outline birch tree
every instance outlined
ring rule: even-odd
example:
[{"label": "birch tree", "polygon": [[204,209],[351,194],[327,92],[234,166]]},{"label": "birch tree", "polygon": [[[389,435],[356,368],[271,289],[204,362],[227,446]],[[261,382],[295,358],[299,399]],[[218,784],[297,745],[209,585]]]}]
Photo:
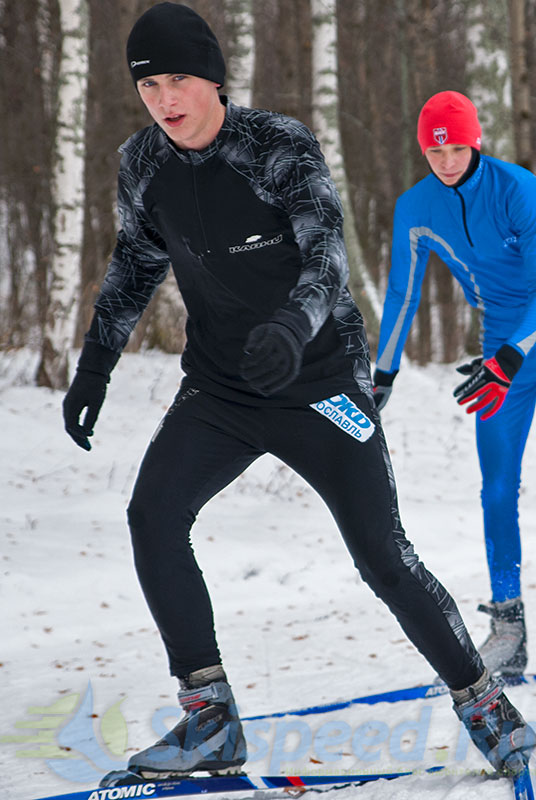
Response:
[{"label": "birch tree", "polygon": [[312,48],[313,126],[340,195],[345,217],[344,233],[351,271],[351,284],[358,303],[366,319],[367,327],[373,334],[377,333],[381,311],[381,305],[375,285],[366,268],[359,243],[350,202],[339,124],[338,79],[338,56],[336,10],[336,0],[311,0],[311,7],[313,35]]},{"label": "birch tree", "polygon": [[233,102],[242,106],[251,106],[255,56],[254,24],[252,4],[252,0],[224,0],[224,14],[226,26],[230,28],[229,45],[230,52],[227,62],[228,73],[226,80],[227,89]]},{"label": "birch tree", "polygon": [[510,68],[508,29],[509,31],[508,7],[504,0],[488,0],[481,2],[466,0],[467,14],[467,40],[469,48],[467,70],[467,92],[478,109],[479,117],[483,131],[483,148],[492,155],[512,162],[515,157],[512,105],[512,88]]},{"label": "birch tree", "polygon": [[60,0],[59,5],[62,40],[59,80],[55,162],[53,178],[54,218],[54,249],[48,283],[47,311],[43,334],[40,363],[37,374],[37,384],[59,389],[65,388],[68,382],[68,351],[73,342],[76,324],[83,232],[85,139],[85,126],[88,62],[88,6],[86,0]]}]

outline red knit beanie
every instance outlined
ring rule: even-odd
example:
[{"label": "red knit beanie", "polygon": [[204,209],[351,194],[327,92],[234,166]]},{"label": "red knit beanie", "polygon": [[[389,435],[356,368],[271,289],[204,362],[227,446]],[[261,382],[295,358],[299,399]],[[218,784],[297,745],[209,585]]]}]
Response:
[{"label": "red knit beanie", "polygon": [[468,145],[478,150],[481,146],[481,128],[477,114],[477,109],[469,99],[462,94],[454,91],[443,91],[431,97],[425,104],[420,113],[418,123],[418,139],[423,155],[427,148],[447,144],[457,144]]}]

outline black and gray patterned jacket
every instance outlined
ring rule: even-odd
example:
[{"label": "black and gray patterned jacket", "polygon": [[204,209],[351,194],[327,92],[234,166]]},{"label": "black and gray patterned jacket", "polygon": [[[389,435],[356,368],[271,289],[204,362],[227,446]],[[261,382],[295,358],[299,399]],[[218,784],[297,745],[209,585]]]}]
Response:
[{"label": "black and gray patterned jacket", "polygon": [[[225,121],[216,139],[203,151],[182,151],[176,148],[156,124],[137,132],[123,145],[119,179],[119,213],[122,226],[108,271],[95,305],[95,314],[87,339],[119,354],[158,285],[164,280],[171,262],[187,311],[187,344],[182,360],[186,384],[247,403],[291,405],[319,400],[369,382],[368,350],[361,315],[347,289],[348,267],[342,232],[342,213],[339,199],[314,135],[302,123],[279,114],[238,107],[227,101]],[[274,317],[303,327],[305,317],[312,332],[300,375],[293,385],[269,399],[252,392],[238,374],[246,336],[254,326]]]}]

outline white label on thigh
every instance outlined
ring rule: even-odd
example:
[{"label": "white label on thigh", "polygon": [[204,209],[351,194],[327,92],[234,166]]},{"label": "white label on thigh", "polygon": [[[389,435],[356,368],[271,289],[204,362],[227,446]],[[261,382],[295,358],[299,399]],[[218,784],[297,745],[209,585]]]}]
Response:
[{"label": "white label on thigh", "polygon": [[344,394],[340,394],[327,399],[310,404],[310,407],[326,417],[343,431],[361,442],[367,441],[372,435],[375,429],[375,425],[359,408],[354,402]]}]

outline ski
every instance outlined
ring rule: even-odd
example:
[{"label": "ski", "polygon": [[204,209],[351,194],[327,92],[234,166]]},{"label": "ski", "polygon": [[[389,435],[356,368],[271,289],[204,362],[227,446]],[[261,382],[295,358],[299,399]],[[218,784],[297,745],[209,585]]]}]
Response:
[{"label": "ski", "polygon": [[515,800],[534,800],[534,793],[528,765],[520,775],[513,779]]},{"label": "ski", "polygon": [[[347,700],[317,705],[296,709],[251,716],[241,717],[243,722],[267,719],[280,718],[287,716],[303,716],[328,713],[348,708],[354,705],[373,705],[381,703],[395,703],[420,699],[429,699],[448,694],[448,689],[444,683],[432,683],[373,694],[354,698]],[[536,674],[526,674],[514,682],[510,680],[509,685],[527,684],[536,681]]]},{"label": "ski", "polygon": [[[271,796],[273,790],[281,790],[284,797],[297,796],[310,791],[316,793],[349,786],[357,787],[381,780],[393,780],[399,778],[440,772],[446,767],[437,766],[423,769],[378,773],[291,776],[287,775],[252,777],[244,774],[145,781],[127,770],[108,774],[105,779],[109,784],[95,789],[38,798],[34,800],[127,800],[131,798],[174,798],[195,795],[254,791],[265,791]],[[529,769],[527,766],[522,773],[512,780],[515,800],[535,800]],[[494,774],[480,773],[483,779],[498,777]]]},{"label": "ski", "polygon": [[425,773],[432,773],[443,770],[443,765],[426,769],[369,774],[304,775],[300,776],[285,775],[253,777],[243,774],[156,780],[146,781],[127,771],[110,772],[104,779],[108,784],[92,790],[87,790],[38,798],[34,800],[126,800],[132,798],[170,798],[203,794],[225,793],[253,791],[282,790],[287,797],[294,790],[298,795],[310,790],[316,792],[344,786],[359,786],[383,779],[388,780]]},{"label": "ski", "polygon": [[[358,786],[383,779],[392,780],[401,777],[440,771],[445,767],[430,767],[432,768],[395,772],[371,774],[360,774],[288,776],[272,776],[250,777],[244,774],[207,777],[192,777],[187,779],[144,781],[126,770],[108,774],[106,780],[112,775],[125,782],[104,786],[96,789],[53,795],[35,800],[121,800],[129,798],[166,797],[170,798],[188,795],[228,792],[268,790],[279,789],[285,792],[294,789],[298,791],[324,791],[331,787],[350,785]],[[395,703],[423,699],[431,699],[448,693],[447,687],[441,683],[432,683],[351,698],[347,700],[241,718],[244,722],[258,720],[329,713],[356,705],[373,705],[381,703]],[[536,800],[528,767],[512,783],[516,800]],[[527,674],[517,681],[518,684],[536,682],[536,674]]]}]

